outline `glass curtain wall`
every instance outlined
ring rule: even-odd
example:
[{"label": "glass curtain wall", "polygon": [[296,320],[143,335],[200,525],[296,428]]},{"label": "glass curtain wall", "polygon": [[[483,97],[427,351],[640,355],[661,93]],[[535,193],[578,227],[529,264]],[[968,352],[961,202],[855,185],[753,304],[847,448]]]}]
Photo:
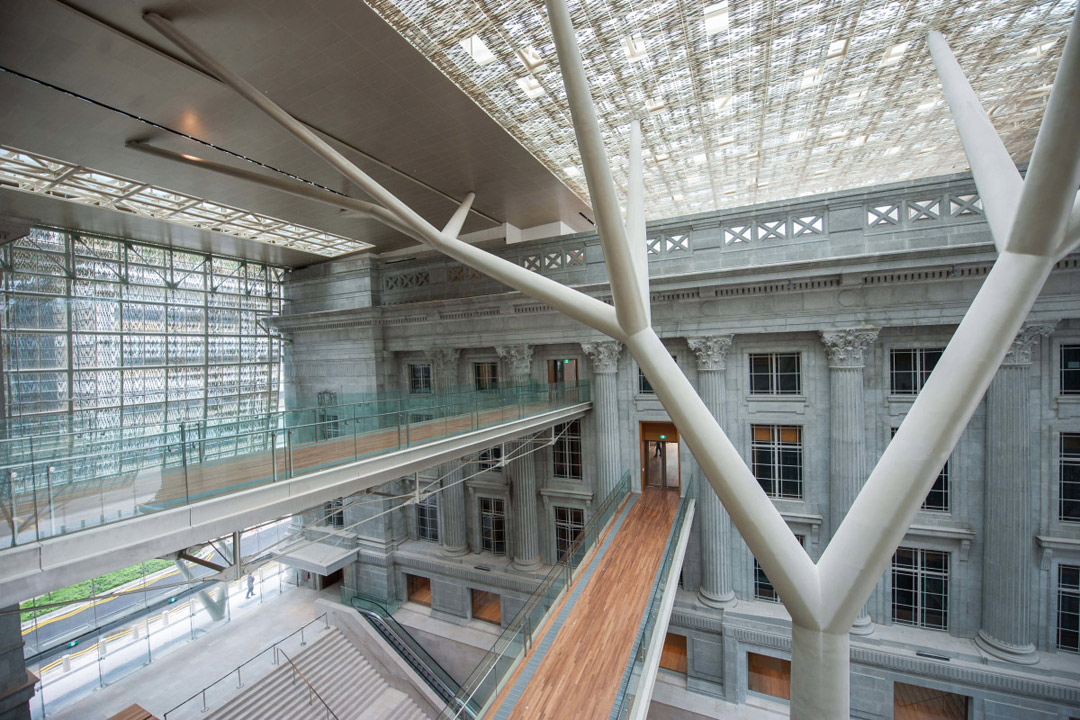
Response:
[{"label": "glass curtain wall", "polygon": [[2,348],[4,435],[11,437],[66,432],[117,430],[129,438],[143,427],[148,435],[162,431],[165,424],[192,422],[213,425],[227,418],[256,416],[277,409],[280,374],[280,341],[260,320],[280,312],[282,268],[257,263],[70,232],[34,228],[29,236],[0,248],[3,305],[0,320]]}]

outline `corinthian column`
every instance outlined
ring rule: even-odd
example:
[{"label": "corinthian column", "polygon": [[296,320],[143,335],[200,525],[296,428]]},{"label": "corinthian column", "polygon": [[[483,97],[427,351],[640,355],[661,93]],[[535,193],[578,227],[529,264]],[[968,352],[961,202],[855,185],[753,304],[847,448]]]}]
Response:
[{"label": "corinthian column", "polygon": [[[876,340],[878,328],[851,328],[820,332],[829,359],[830,413],[830,525],[833,533],[841,524],[867,477],[870,464],[865,441],[866,423],[863,386],[864,352]],[[864,635],[873,632],[872,622],[864,606],[850,632]]]},{"label": "corinthian column", "polygon": [[[514,513],[513,534],[514,538],[512,568],[522,571],[533,571],[541,566],[538,535],[537,500],[535,477],[535,456],[529,452],[527,443],[509,442],[505,445],[506,456],[510,458],[506,466],[506,473],[512,489],[512,509]],[[533,348],[528,345],[496,346],[497,353],[509,366],[511,381],[514,386],[524,386],[530,383]]]},{"label": "corinthian column", "polygon": [[529,384],[531,377],[531,363],[533,352],[532,346],[525,344],[520,345],[496,346],[496,353],[509,365],[511,382],[516,386],[523,386]]},{"label": "corinthian column", "polygon": [[[713,607],[732,607],[738,602],[732,587],[728,549],[731,530],[731,520],[712,487],[700,475],[696,480],[699,484],[698,503],[701,526],[702,574],[698,597],[703,604]],[[726,427],[724,415],[723,400],[726,377],[726,355],[732,343],[732,335],[687,338],[687,342],[697,361],[698,391],[709,411],[722,427]]]},{"label": "corinthian column", "polygon": [[593,378],[592,397],[597,431],[598,469],[597,502],[602,502],[616,485],[621,473],[617,389],[618,358],[622,348],[620,343],[612,341],[582,343],[581,347],[592,363]]},{"label": "corinthian column", "polygon": [[[451,556],[460,556],[468,552],[463,474],[463,466],[459,459],[439,466],[439,472],[443,489],[440,494],[439,506],[441,514],[440,531],[439,535],[443,554]],[[440,348],[431,351],[430,356],[433,368],[433,377],[436,393],[447,394],[459,385],[459,364],[460,350],[456,348]]]},{"label": "corinthian column", "polygon": [[1027,404],[1032,347],[1053,331],[1055,325],[1029,323],[1022,327],[988,389],[986,396],[986,460],[985,464],[983,582],[982,627],[977,634],[976,643],[983,650],[1001,659],[1023,664],[1038,663],[1030,620],[1031,607],[1029,570],[1035,563],[1031,523],[1032,507],[1028,492],[1039,473],[1030,449],[1031,426]]}]

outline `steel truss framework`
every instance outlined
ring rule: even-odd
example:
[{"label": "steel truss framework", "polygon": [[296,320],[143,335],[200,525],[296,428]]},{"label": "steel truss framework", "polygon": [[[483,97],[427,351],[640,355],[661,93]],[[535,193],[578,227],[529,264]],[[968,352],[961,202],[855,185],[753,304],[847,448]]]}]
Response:
[{"label": "steel truss framework", "polygon": [[2,358],[6,420],[10,436],[59,432],[94,431],[100,440],[111,428],[128,436],[132,428],[146,427],[149,435],[170,424],[260,415],[277,409],[281,351],[280,339],[259,321],[280,312],[282,268],[88,235],[39,229],[0,250],[2,309]]},{"label": "steel truss framework", "polygon": [[[456,239],[471,195],[441,232],[159,15],[149,12],[144,19],[227,85],[252,102],[420,235],[430,246],[505,283],[626,344],[790,614],[792,622],[792,718],[837,718],[850,716],[850,630],[940,470],[982,398],[1055,263],[1080,243],[1080,123],[1080,14],[1075,15],[1026,176],[1023,180],[941,35],[930,33],[929,44],[1000,255],[920,394],[817,563],[813,563],[651,326],[640,123],[631,123],[627,212],[624,220],[566,0],[547,0],[546,6],[608,270],[614,307]],[[667,618],[660,617],[656,632],[665,631]]]}]

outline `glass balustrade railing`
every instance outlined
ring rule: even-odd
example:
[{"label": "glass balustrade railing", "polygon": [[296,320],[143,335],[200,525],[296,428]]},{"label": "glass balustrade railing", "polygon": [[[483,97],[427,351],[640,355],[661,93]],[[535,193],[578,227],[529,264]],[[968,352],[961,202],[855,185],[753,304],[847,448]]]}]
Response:
[{"label": "glass balustrade railing", "polygon": [[559,561],[547,574],[516,615],[503,629],[491,648],[463,684],[457,696],[447,704],[440,715],[438,720],[467,720],[481,717],[508,682],[518,663],[532,644],[546,617],[572,582],[576,572],[630,491],[630,477],[627,469],[613,489],[596,510]]},{"label": "glass balustrade railing", "polygon": [[464,389],[430,394],[388,393],[348,402],[217,421],[169,424],[152,433],[144,427],[66,432],[0,440],[0,548],[39,540],[203,500],[411,446],[523,418],[591,400],[587,382],[567,384],[507,386],[488,390]]},{"label": "glass balustrade railing", "polygon": [[[689,493],[681,499],[660,566],[655,579],[646,607],[643,624],[639,629],[638,636],[631,652],[630,659],[613,705],[614,712],[610,717],[622,720],[628,717],[638,690],[647,651],[659,617],[662,598],[672,575],[672,568],[678,545],[678,539],[686,522],[690,522],[692,518],[688,511],[697,483],[691,481]],[[674,575],[677,583],[678,574]]]}]

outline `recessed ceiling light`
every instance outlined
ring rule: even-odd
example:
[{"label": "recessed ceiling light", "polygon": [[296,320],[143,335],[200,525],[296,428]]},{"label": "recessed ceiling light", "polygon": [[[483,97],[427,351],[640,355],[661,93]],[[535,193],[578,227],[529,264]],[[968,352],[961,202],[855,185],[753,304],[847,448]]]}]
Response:
[{"label": "recessed ceiling light", "polygon": [[651,114],[654,114],[663,111],[666,107],[666,101],[662,98],[654,98],[647,101],[644,108]]},{"label": "recessed ceiling light", "polygon": [[643,60],[647,57],[647,52],[644,39],[641,35],[636,34],[624,38],[622,41],[622,46],[625,54],[630,62],[635,62]]},{"label": "recessed ceiling light", "polygon": [[721,95],[716,97],[713,102],[715,112],[723,109],[728,106],[733,97],[729,94]]},{"label": "recessed ceiling light", "polygon": [[882,57],[881,66],[889,66],[900,62],[909,43],[905,42],[894,45],[887,50]]},{"label": "recessed ceiling light", "polygon": [[519,60],[528,72],[533,73],[542,72],[546,67],[546,63],[538,51],[533,46],[527,46],[515,52]]},{"label": "recessed ceiling light", "polygon": [[572,176],[576,176],[580,174],[580,170],[575,166],[567,166],[562,169],[565,174]]},{"label": "recessed ceiling light", "polygon": [[495,56],[483,42],[478,35],[474,35],[464,40],[460,41],[459,45],[468,53],[479,66],[484,66],[496,60]]},{"label": "recessed ceiling light", "polygon": [[807,88],[818,84],[822,81],[823,72],[821,68],[811,68],[804,71],[802,78],[801,85],[802,88]]},{"label": "recessed ceiling light", "polygon": [[729,15],[728,2],[724,2],[716,3],[705,7],[703,12],[706,36],[709,36],[723,32],[729,29]]},{"label": "recessed ceiling light", "polygon": [[826,56],[826,60],[833,60],[838,59],[844,56],[848,49],[849,43],[849,39],[840,39],[832,42],[829,46]]},{"label": "recessed ceiling light", "polygon": [[1036,45],[1028,50],[1024,51],[1023,55],[1038,57],[1049,53],[1056,43],[1056,40],[1051,40]]},{"label": "recessed ceiling light", "polygon": [[657,162],[663,162],[669,159],[670,155],[665,152],[659,152],[654,154],[654,160]]},{"label": "recessed ceiling light", "polygon": [[692,159],[694,163],[701,164],[707,162],[707,155],[704,153],[700,153],[694,155]]},{"label": "recessed ceiling light", "polygon": [[728,136],[717,139],[716,146],[721,147],[735,143],[736,139],[734,136]]},{"label": "recessed ceiling light", "polygon": [[517,84],[527,97],[535,99],[545,94],[545,90],[537,79],[534,76],[530,75],[526,77],[517,79]]}]

